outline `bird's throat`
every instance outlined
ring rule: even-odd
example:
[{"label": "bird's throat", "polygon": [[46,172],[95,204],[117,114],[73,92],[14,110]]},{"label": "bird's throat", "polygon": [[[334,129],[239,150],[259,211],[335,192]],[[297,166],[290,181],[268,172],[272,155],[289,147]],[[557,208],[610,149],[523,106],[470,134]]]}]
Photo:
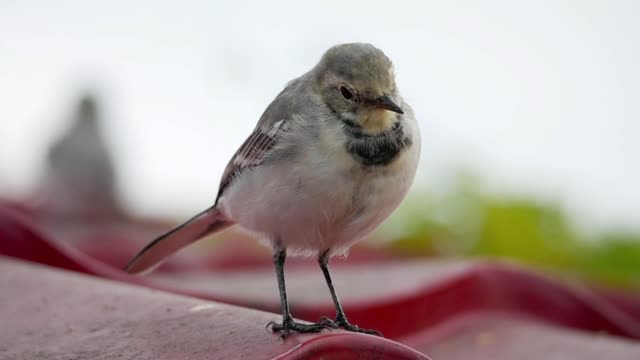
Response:
[{"label": "bird's throat", "polygon": [[405,134],[400,122],[395,122],[390,129],[375,135],[370,135],[363,132],[362,128],[345,122],[344,131],[347,136],[346,151],[353,156],[354,159],[363,165],[368,166],[383,166],[392,163],[404,150],[412,145],[412,140]]},{"label": "bird's throat", "polygon": [[369,135],[374,135],[387,132],[394,126],[397,121],[397,114],[384,109],[373,109],[368,111],[364,111],[356,116],[355,122],[362,128],[363,132]]}]

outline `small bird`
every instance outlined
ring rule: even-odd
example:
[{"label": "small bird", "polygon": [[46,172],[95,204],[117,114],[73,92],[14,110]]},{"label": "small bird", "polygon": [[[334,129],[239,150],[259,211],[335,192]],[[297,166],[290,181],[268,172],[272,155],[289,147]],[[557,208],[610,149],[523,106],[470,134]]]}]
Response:
[{"label": "small bird", "polygon": [[[252,232],[272,247],[282,309],[282,323],[270,322],[267,326],[284,338],[292,332],[309,333],[338,327],[351,331],[380,335],[377,331],[363,329],[349,322],[336,294],[328,268],[330,258],[337,254],[345,254],[351,246],[373,231],[401,202],[413,181],[420,155],[420,135],[413,111],[400,95],[396,85],[393,64],[382,51],[370,44],[353,43],[334,46],[325,52],[316,66],[303,75],[289,82],[265,110],[252,133],[240,147],[225,169],[214,205],[145,246],[128,264],[127,272],[135,273],[146,271],[171,254],[205,236],[236,225]],[[290,313],[285,286],[284,265],[287,253],[316,257],[329,288],[336,311],[335,321],[324,317],[318,323],[306,324],[296,322]]]}]

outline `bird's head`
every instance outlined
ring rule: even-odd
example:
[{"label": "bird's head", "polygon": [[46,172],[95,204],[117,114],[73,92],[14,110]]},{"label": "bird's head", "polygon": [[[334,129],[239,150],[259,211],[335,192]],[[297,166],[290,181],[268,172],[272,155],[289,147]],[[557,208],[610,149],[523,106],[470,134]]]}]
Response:
[{"label": "bird's head", "polygon": [[338,118],[352,126],[360,127],[365,133],[374,134],[383,132],[389,129],[398,121],[398,117],[404,113],[400,106],[401,100],[396,85],[393,64],[383,52],[370,44],[353,43],[334,46],[327,51],[313,71],[314,90],[319,94],[329,109],[336,114]]}]

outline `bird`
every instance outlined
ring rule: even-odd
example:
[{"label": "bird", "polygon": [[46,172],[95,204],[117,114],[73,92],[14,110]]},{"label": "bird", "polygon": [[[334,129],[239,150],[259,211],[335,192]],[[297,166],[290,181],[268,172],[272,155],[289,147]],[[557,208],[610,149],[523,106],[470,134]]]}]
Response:
[{"label": "bird", "polygon": [[[282,322],[271,322],[266,326],[284,338],[293,333],[312,333],[339,328],[354,332],[381,335],[378,331],[365,329],[349,322],[336,293],[329,270],[329,262],[333,256],[346,254],[351,246],[371,233],[395,210],[406,195],[414,179],[420,156],[420,134],[413,110],[403,99],[396,84],[394,65],[383,51],[368,43],[346,43],[330,47],[311,70],[289,82],[266,108],[253,131],[239,148],[225,168],[214,204],[179,226],[149,243],[127,265],[126,272],[137,273],[149,271],[169,255],[206,236],[234,226],[247,230],[272,249],[282,313]],[[291,314],[286,292],[284,266],[288,254],[316,258],[326,281],[336,312],[335,320],[324,317],[311,324],[296,321]]]}]

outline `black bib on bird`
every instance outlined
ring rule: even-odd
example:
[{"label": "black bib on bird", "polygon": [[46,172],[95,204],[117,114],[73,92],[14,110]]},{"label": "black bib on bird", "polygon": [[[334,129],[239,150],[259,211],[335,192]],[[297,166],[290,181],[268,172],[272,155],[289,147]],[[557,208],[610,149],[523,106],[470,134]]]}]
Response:
[{"label": "black bib on bird", "polygon": [[404,149],[412,144],[412,140],[409,137],[405,136],[401,122],[399,121],[388,131],[373,135],[367,134],[357,125],[349,121],[344,121],[344,130],[348,137],[346,148],[349,153],[360,163],[366,166],[382,166],[390,163],[397,158]]}]

